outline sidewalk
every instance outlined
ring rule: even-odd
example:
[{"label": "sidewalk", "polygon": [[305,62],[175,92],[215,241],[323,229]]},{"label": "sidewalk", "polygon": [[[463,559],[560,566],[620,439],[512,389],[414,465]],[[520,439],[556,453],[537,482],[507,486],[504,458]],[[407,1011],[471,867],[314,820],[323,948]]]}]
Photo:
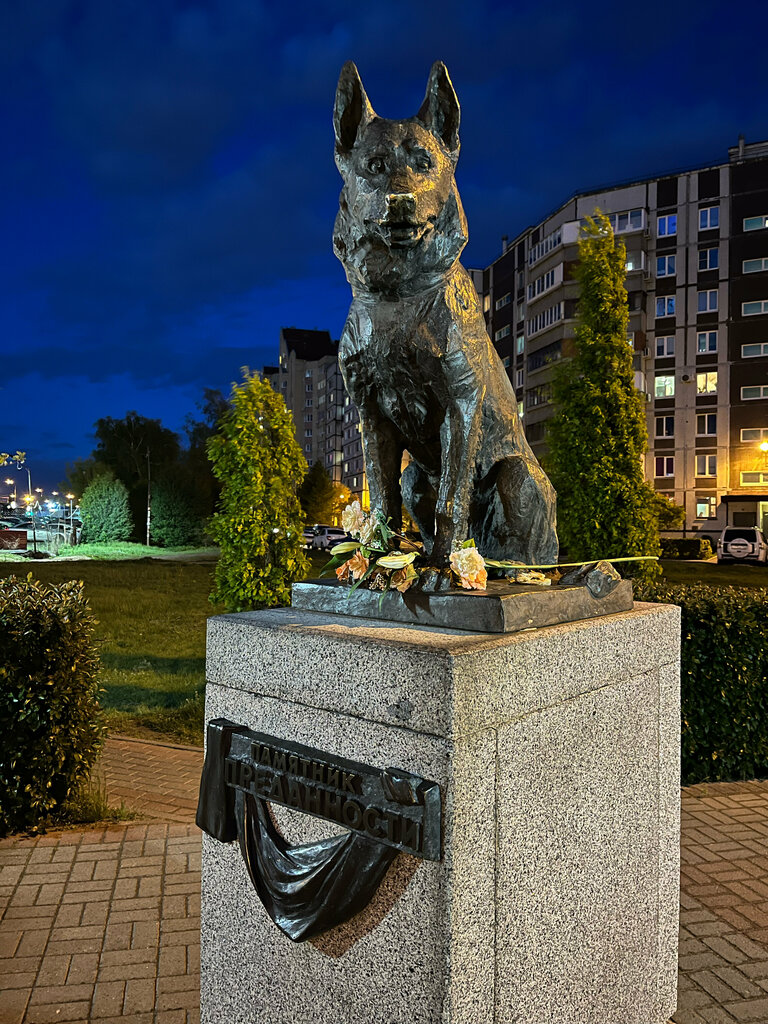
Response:
[{"label": "sidewalk", "polygon": [[[54,1021],[150,1024],[192,1024],[199,1021],[199,832],[193,824],[202,751],[117,738],[109,739],[101,768],[111,796],[141,810],[143,822],[0,841],[0,1024],[47,1024]],[[768,1024],[768,781],[688,787],[682,794],[683,815],[679,997],[675,1024]]]}]

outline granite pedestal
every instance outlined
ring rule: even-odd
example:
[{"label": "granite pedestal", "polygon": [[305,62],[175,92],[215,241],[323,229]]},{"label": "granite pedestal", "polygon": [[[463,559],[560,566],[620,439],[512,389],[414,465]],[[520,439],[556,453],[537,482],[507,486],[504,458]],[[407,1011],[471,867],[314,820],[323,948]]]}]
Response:
[{"label": "granite pedestal", "polygon": [[[443,860],[434,863],[399,853],[369,907],[345,924],[308,942],[293,944],[269,919],[249,881],[237,843],[223,844],[203,836],[201,1012],[207,1024],[663,1024],[676,1007],[679,844],[679,608],[637,604],[633,611],[513,634],[489,635],[286,609],[217,617],[209,621],[206,720],[223,716],[254,729],[381,768],[393,766],[439,782],[443,796]],[[333,834],[334,827],[297,812],[273,808],[282,832],[294,843]]]}]

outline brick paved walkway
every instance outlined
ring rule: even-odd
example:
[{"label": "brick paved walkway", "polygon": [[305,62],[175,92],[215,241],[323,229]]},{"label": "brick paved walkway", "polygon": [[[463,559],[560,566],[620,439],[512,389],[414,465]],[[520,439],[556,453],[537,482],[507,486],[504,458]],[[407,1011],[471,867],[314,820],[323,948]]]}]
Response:
[{"label": "brick paved walkway", "polygon": [[[61,831],[35,839],[21,838],[0,840],[0,1024],[47,1024],[52,1021],[151,1024],[192,1024],[199,1021],[199,833],[192,823],[202,756],[201,751],[111,738],[100,768],[111,798],[140,809],[146,821],[79,831]],[[768,781],[689,787],[683,791],[679,1007],[673,1019],[677,1024],[768,1024]]]}]

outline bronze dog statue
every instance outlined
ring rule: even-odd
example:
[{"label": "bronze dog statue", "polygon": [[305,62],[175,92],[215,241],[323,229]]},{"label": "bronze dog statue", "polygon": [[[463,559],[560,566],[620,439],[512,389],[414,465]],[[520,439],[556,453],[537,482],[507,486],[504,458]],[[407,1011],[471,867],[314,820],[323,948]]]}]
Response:
[{"label": "bronze dog statue", "polygon": [[[546,565],[557,560],[558,545],[555,527],[555,493],[524,437],[512,384],[489,338],[475,288],[458,258],[467,241],[467,225],[453,174],[459,154],[459,105],[445,66],[439,61],[432,66],[424,102],[416,116],[402,121],[379,118],[372,109],[355,65],[349,61],[341,71],[334,108],[335,158],[344,182],[334,232],[334,250],[343,265],[354,296],[340,342],[339,361],[348,392],[359,411],[371,504],[398,525],[401,517],[401,499],[419,528],[432,565],[445,566],[453,547],[472,536],[483,556]],[[406,449],[412,459],[401,476],[401,458]]]}]

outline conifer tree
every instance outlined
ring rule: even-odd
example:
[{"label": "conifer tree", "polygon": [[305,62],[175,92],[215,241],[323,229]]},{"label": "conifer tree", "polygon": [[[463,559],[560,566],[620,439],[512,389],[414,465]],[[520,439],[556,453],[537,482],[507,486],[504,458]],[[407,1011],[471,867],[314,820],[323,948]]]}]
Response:
[{"label": "conifer tree", "polygon": [[233,386],[229,409],[220,416],[217,433],[207,442],[215,476],[223,483],[218,509],[210,522],[209,531],[221,550],[211,601],[224,603],[228,611],[239,611],[290,604],[290,583],[307,575],[308,563],[301,549],[304,516],[296,493],[308,467],[295,437],[293,419],[282,398],[267,382],[245,369],[243,383]]},{"label": "conifer tree", "polygon": [[[558,367],[553,384],[554,418],[549,422],[547,470],[558,495],[558,534],[572,561],[637,555],[660,555],[654,489],[644,480],[643,457],[648,445],[644,396],[635,388],[631,348],[626,341],[629,317],[625,277],[626,250],[623,242],[616,242],[609,219],[597,210],[594,217],[586,220],[579,243],[579,259],[575,274],[581,287],[575,338],[575,356]],[[629,570],[634,574],[654,574],[653,563],[638,563]]]},{"label": "conifer tree", "polygon": [[323,523],[329,523],[334,513],[337,502],[336,490],[321,462],[317,460],[307,474],[299,490],[299,498],[308,524]]},{"label": "conifer tree", "polygon": [[107,543],[127,540],[131,536],[132,528],[132,520],[130,512],[128,492],[124,484],[107,471],[96,477],[87,487],[80,501],[80,511],[83,525],[81,537],[81,542],[94,543]]}]

